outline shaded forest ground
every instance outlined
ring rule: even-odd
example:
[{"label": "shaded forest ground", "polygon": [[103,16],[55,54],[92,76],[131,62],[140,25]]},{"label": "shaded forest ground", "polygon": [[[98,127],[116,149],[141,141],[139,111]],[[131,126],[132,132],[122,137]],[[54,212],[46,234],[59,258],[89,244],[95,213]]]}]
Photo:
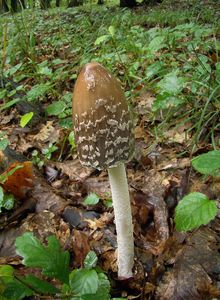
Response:
[{"label": "shaded forest ground", "polygon": [[[31,231],[42,241],[51,234],[55,234],[71,255],[71,268],[80,267],[90,248],[98,254],[99,264],[111,280],[111,297],[124,297],[128,299],[220,299],[219,217],[207,225],[188,233],[176,232],[173,219],[175,207],[180,199],[191,191],[203,192],[211,199],[219,199],[219,182],[210,176],[203,178],[191,168],[191,158],[212,149],[219,149],[219,86],[220,78],[219,55],[220,51],[219,30],[219,1],[185,2],[167,2],[156,7],[139,7],[133,10],[123,9],[113,6],[87,6],[75,9],[27,12],[1,18],[1,87],[0,94],[1,112],[0,129],[2,133],[0,141],[9,142],[9,146],[1,152],[1,173],[15,162],[33,161],[34,178],[28,166],[22,174],[22,179],[15,178],[16,184],[8,188],[15,196],[16,201],[13,210],[3,210],[0,216],[0,264],[12,264],[21,275],[31,271],[22,267],[20,258],[15,253],[14,242],[16,237],[27,231]],[[74,83],[81,66],[92,60],[99,61],[114,73],[121,81],[134,116],[136,149],[134,157],[127,165],[127,170],[131,196],[134,222],[135,250],[134,280],[123,283],[117,280],[116,259],[116,237],[108,178],[106,173],[83,168],[78,161],[72,134],[71,100]],[[84,199],[91,193],[96,193],[101,201],[93,205],[84,204]],[[34,111],[34,117],[23,128],[20,122],[21,116]]]}]

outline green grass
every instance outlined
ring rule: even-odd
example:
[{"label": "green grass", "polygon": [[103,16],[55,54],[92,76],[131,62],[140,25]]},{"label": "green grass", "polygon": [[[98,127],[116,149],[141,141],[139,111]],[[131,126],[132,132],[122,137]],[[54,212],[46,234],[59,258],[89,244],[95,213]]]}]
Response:
[{"label": "green grass", "polygon": [[139,7],[133,10],[119,8],[111,2],[104,7],[89,3],[82,7],[68,9],[62,8],[45,11],[35,11],[27,10],[13,16],[8,15],[0,19],[0,47],[2,60],[1,67],[1,73],[5,83],[0,90],[0,97],[4,99],[3,103],[8,107],[21,97],[18,91],[22,91],[28,101],[40,100],[44,103],[58,105],[63,105],[63,112],[59,117],[61,122],[65,123],[65,119],[71,117],[71,93],[80,66],[90,61],[98,61],[111,70],[121,81],[125,89],[128,99],[131,103],[139,92],[150,91],[155,97],[149,121],[153,126],[157,124],[158,138],[163,136],[163,131],[167,128],[190,122],[188,130],[192,136],[188,147],[195,146],[198,141],[205,138],[206,142],[210,142],[216,147],[216,133],[219,129],[220,73],[219,53],[220,45],[218,31],[220,27],[219,14],[215,2],[204,2],[202,6],[200,1],[184,1],[184,4],[175,5],[172,1],[166,1],[160,6],[144,8]]}]

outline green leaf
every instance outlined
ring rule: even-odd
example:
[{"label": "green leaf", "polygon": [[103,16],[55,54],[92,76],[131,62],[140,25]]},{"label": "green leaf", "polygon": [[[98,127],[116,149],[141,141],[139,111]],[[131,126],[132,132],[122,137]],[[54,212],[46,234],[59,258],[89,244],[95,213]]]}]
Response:
[{"label": "green leaf", "polygon": [[75,135],[73,131],[71,131],[68,137],[69,144],[70,144],[72,149],[74,149],[76,147],[75,140]]},{"label": "green leaf", "polygon": [[99,273],[98,276],[98,281],[99,279],[98,285],[98,289],[95,294],[87,294],[82,296],[83,299],[86,300],[97,300],[99,299],[104,300],[108,300],[110,299],[110,295],[109,293],[110,289],[110,285],[109,281],[107,277],[104,273]]},{"label": "green leaf", "polygon": [[99,199],[98,195],[94,193],[90,193],[85,199],[83,202],[83,204],[88,205],[94,205],[98,203],[100,199]]},{"label": "green leaf", "polygon": [[13,281],[9,282],[6,286],[6,288],[3,294],[4,297],[9,300],[18,300],[22,299],[26,297],[32,296],[34,293],[31,289],[22,283],[15,279]]},{"label": "green leaf", "polygon": [[[3,207],[8,210],[9,210],[13,209],[15,201],[13,194],[4,194],[3,202],[2,203],[2,207]],[[0,210],[1,208],[1,202],[0,204]]]},{"label": "green leaf", "polygon": [[209,153],[202,154],[192,159],[192,165],[196,170],[202,174],[207,175],[212,175],[216,170],[220,169],[220,150],[214,150],[212,151],[207,152]]},{"label": "green leaf", "polygon": [[112,26],[109,26],[108,30],[112,37],[115,35],[115,27],[111,25]]},{"label": "green leaf", "polygon": [[33,233],[27,232],[22,235],[22,236],[17,238],[15,243],[16,247],[16,253],[23,257],[23,262],[24,266],[42,268],[42,274],[50,277],[59,279],[62,282],[67,283],[69,275],[69,259],[70,259],[68,251],[63,251],[58,241],[55,236],[51,236],[47,238],[48,244],[47,246],[42,245],[38,239],[33,236]]},{"label": "green leaf", "polygon": [[163,92],[168,93],[172,95],[176,95],[180,93],[182,90],[184,86],[185,79],[182,77],[177,77],[176,71],[168,74],[157,84],[158,88]]},{"label": "green leaf", "polygon": [[0,266],[0,282],[1,280],[5,282],[3,283],[7,283],[13,280],[14,276],[13,274],[14,272],[13,266],[12,268],[10,265],[4,265]]},{"label": "green leaf", "polygon": [[217,213],[217,203],[208,199],[206,195],[198,192],[193,192],[183,198],[178,204],[175,211],[175,218],[174,218],[176,225],[176,229],[179,231],[184,231],[191,230],[205,224],[209,223],[210,220],[214,219]]},{"label": "green leaf", "polygon": [[0,150],[3,150],[1,151],[6,150],[4,149],[8,146],[9,142],[7,138],[4,138],[0,139]]},{"label": "green leaf", "polygon": [[87,269],[91,269],[95,267],[97,263],[98,259],[96,253],[93,251],[89,251],[85,258],[84,263],[84,267]]},{"label": "green leaf", "polygon": [[155,52],[164,47],[165,45],[164,41],[165,37],[163,36],[158,36],[156,37],[152,40],[151,41],[148,46],[149,50],[153,52]]},{"label": "green leaf", "polygon": [[20,63],[18,64],[13,67],[9,69],[9,72],[10,76],[11,76],[17,72],[20,68],[22,65],[22,63]]},{"label": "green leaf", "polygon": [[72,129],[73,127],[73,122],[71,117],[70,117],[63,119],[59,121],[59,125],[64,128],[68,129]]},{"label": "green leaf", "polygon": [[50,69],[46,66],[44,67],[39,68],[38,73],[39,74],[46,75],[47,76],[51,76],[52,74],[52,70]]},{"label": "green leaf", "polygon": [[43,84],[38,84],[34,86],[33,86],[31,90],[27,92],[27,96],[28,100],[30,100],[31,101],[43,96],[48,92],[51,90],[51,85],[47,83]]},{"label": "green leaf", "polygon": [[46,111],[48,115],[54,115],[54,116],[58,115],[64,111],[66,107],[66,103],[65,102],[60,100],[61,101],[58,101],[54,102],[47,106]]},{"label": "green leaf", "polygon": [[32,289],[33,289],[39,293],[46,294],[55,294],[59,292],[59,290],[55,287],[46,281],[44,281],[40,279],[33,275],[28,275],[25,277],[20,277],[21,281]]},{"label": "green leaf", "polygon": [[112,208],[113,206],[113,204],[112,199],[105,199],[104,201],[104,205],[108,208]]},{"label": "green leaf", "polygon": [[146,74],[147,78],[150,78],[156,75],[163,70],[163,64],[164,66],[163,62],[159,61],[157,61],[151,65],[147,67]]},{"label": "green leaf", "polygon": [[29,123],[32,118],[34,114],[33,112],[31,112],[24,114],[21,118],[20,122],[20,126],[23,128]]},{"label": "green leaf", "polygon": [[9,108],[21,100],[19,99],[15,99],[10,101],[9,101],[4,104],[0,106],[0,111],[4,110],[5,109]]},{"label": "green leaf", "polygon": [[184,100],[179,97],[175,96],[170,96],[172,95],[165,93],[164,93],[157,95],[157,96],[153,103],[152,108],[153,113],[159,109],[167,109],[172,107],[176,107],[181,104],[184,103]]},{"label": "green leaf", "polygon": [[104,42],[108,40],[109,40],[110,36],[108,35],[105,35],[98,37],[95,42],[94,44],[97,46],[98,45],[99,45]]},{"label": "green leaf", "polygon": [[219,62],[215,64],[216,70],[216,78],[219,82],[220,80],[220,62]]},{"label": "green leaf", "polygon": [[69,283],[72,290],[75,295],[95,294],[97,292],[98,288],[98,284],[99,282],[97,273],[95,270],[87,269],[77,269],[73,271],[72,271],[70,275],[70,281]]}]

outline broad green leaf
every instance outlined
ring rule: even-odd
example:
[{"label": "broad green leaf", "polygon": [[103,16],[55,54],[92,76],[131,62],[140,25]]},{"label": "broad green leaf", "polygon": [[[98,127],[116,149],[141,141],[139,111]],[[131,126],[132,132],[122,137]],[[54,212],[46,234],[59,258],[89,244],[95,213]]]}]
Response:
[{"label": "broad green leaf", "polygon": [[164,65],[161,61],[157,61],[151,65],[147,67],[146,74],[147,78],[153,77],[154,76],[158,74],[163,69],[163,65]]},{"label": "broad green leaf", "polygon": [[38,73],[43,75],[50,76],[52,75],[52,70],[50,69],[46,66],[45,67],[41,67],[38,71]]},{"label": "broad green leaf", "polygon": [[17,72],[20,68],[22,65],[22,63],[20,63],[16,65],[8,70],[10,75],[11,76]]},{"label": "broad green leaf", "polygon": [[186,231],[191,230],[200,226],[201,225],[206,225],[210,221],[216,217],[217,211],[217,203],[214,201],[208,199],[206,195],[198,192],[193,192],[183,198],[178,204],[175,211],[175,216],[174,221],[175,219],[176,229],[179,231]]},{"label": "broad green leaf", "polygon": [[32,118],[34,114],[33,112],[31,112],[24,114],[21,118],[20,122],[20,126],[23,128],[29,123]]},{"label": "broad green leaf", "polygon": [[4,281],[4,283],[7,283],[13,280],[14,276],[14,274],[13,276],[14,271],[13,267],[9,265],[3,265],[1,266],[0,267],[0,281]]},{"label": "broad green leaf", "polygon": [[48,115],[54,115],[54,116],[58,115],[64,111],[66,107],[66,106],[65,102],[60,100],[61,101],[58,101],[54,102],[47,106],[46,111]]},{"label": "broad green leaf", "polygon": [[110,293],[109,295],[110,289],[110,283],[107,277],[104,273],[99,273],[98,276],[98,280],[99,280],[98,284],[98,288],[95,294],[87,294],[82,296],[83,299],[86,300],[99,300],[97,299],[106,300],[110,300]]},{"label": "broad green leaf", "polygon": [[87,269],[91,269],[95,267],[97,263],[98,259],[96,253],[93,251],[89,251],[85,258],[84,263],[84,267]]},{"label": "broad green leaf", "polygon": [[21,281],[31,288],[32,289],[33,289],[39,293],[46,294],[55,294],[59,292],[59,290],[55,287],[46,281],[40,279],[33,275],[28,275],[25,277],[20,277]]},{"label": "broad green leaf", "polygon": [[153,103],[152,107],[152,111],[157,111],[159,109],[167,109],[172,107],[176,107],[184,102],[184,99],[181,98],[176,96],[171,96],[171,95],[167,93],[163,93],[158,95],[157,96]]},{"label": "broad green leaf", "polygon": [[182,77],[177,77],[177,76],[176,72],[172,72],[168,74],[167,74],[157,85],[161,92],[168,93],[171,95],[175,95],[179,94],[182,90],[184,86],[185,79]]},{"label": "broad green leaf", "polygon": [[164,39],[165,41],[165,37],[163,36],[158,36],[156,37],[152,40],[151,41],[148,46],[149,50],[153,52],[155,52],[164,47],[165,46]]},{"label": "broad green leaf", "polygon": [[95,42],[94,44],[97,46],[98,45],[99,45],[104,42],[108,40],[109,40],[110,35],[109,37],[109,35],[104,35],[99,37],[98,37]]},{"label": "broad green leaf", "polygon": [[73,122],[71,117],[70,117],[63,119],[59,121],[59,125],[64,128],[68,129],[72,129],[73,127]]},{"label": "broad green leaf", "polygon": [[30,100],[31,101],[43,96],[48,92],[51,90],[51,85],[47,83],[43,84],[38,84],[34,86],[33,86],[31,90],[27,92],[27,96],[28,100]]},{"label": "broad green leaf", "polygon": [[5,149],[8,145],[9,142],[7,138],[4,138],[0,139],[0,150],[5,150]]},{"label": "broad green leaf", "polygon": [[[6,194],[8,193],[4,194],[3,202],[2,203],[2,207],[3,207],[8,210],[11,210],[14,206],[15,200],[13,194]],[[0,207],[1,209],[1,205],[0,203]]]},{"label": "broad green leaf", "polygon": [[104,201],[104,205],[108,208],[112,208],[113,206],[113,204],[112,199],[105,199]]},{"label": "broad green leaf", "polygon": [[16,247],[16,253],[23,257],[23,262],[24,266],[42,268],[42,274],[50,277],[59,279],[62,282],[67,283],[69,274],[69,259],[70,259],[68,251],[63,251],[58,241],[55,236],[51,236],[47,238],[48,244],[47,246],[42,245],[38,239],[33,236],[33,233],[27,232],[22,235],[22,236],[17,238],[15,243]]},{"label": "broad green leaf", "polygon": [[32,296],[34,293],[31,289],[22,283],[15,279],[14,280],[9,282],[6,286],[6,288],[3,294],[4,297],[9,300],[18,300],[23,299],[26,297]]},{"label": "broad green leaf", "polygon": [[99,202],[99,198],[97,194],[93,193],[90,193],[85,199],[83,202],[83,204],[88,205],[94,205],[98,203]]},{"label": "broad green leaf", "polygon": [[115,27],[111,25],[112,26],[109,26],[108,30],[112,37],[115,35]]},{"label": "broad green leaf", "polygon": [[192,159],[192,165],[196,170],[202,174],[207,175],[213,175],[213,172],[220,169],[220,150],[212,150],[214,151],[210,151],[204,154],[202,154]]},{"label": "broad green leaf", "polygon": [[97,292],[98,288],[99,281],[97,273],[95,270],[87,269],[77,269],[73,271],[72,271],[70,275],[70,279],[69,283],[72,290],[75,295],[77,295],[94,294]]}]

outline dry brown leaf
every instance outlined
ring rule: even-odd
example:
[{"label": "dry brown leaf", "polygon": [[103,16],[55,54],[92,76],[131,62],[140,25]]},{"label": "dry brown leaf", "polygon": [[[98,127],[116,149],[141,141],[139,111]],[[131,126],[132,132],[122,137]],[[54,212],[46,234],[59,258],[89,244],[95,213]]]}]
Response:
[{"label": "dry brown leaf", "polygon": [[156,299],[173,300],[185,299],[190,300],[210,299],[213,289],[207,289],[207,285],[212,287],[216,290],[212,283],[210,275],[215,274],[220,272],[220,255],[218,251],[218,244],[217,246],[218,236],[214,231],[205,227],[203,227],[192,233],[187,239],[185,244],[180,252],[179,250],[176,256],[174,267],[164,275],[163,280],[157,288]]},{"label": "dry brown leaf", "polygon": [[28,161],[26,162],[16,162],[10,165],[10,167],[6,169],[6,170],[1,176],[7,175],[8,173],[18,166],[21,166],[21,168],[17,169],[13,174],[8,176],[5,182],[2,183],[3,188],[7,191],[13,194],[16,198],[20,199],[24,198],[28,190],[29,190],[34,187],[33,186],[34,177],[33,172],[32,163]]},{"label": "dry brown leaf", "polygon": [[59,128],[54,127],[53,122],[54,121],[47,121],[46,125],[43,125],[43,126],[39,133],[33,136],[33,140],[37,142],[44,143],[52,143],[56,142],[59,138],[60,134],[59,135],[60,131]]},{"label": "dry brown leaf", "polygon": [[57,162],[56,161],[53,165],[55,166],[62,171],[62,173],[66,175],[73,181],[82,181],[89,177],[94,170],[83,167],[78,159],[74,159],[76,160],[66,161],[61,163]]},{"label": "dry brown leaf", "polygon": [[83,266],[83,262],[87,254],[90,250],[89,239],[86,233],[83,232],[79,230],[75,229],[73,232],[72,239],[72,248],[74,255],[74,266],[79,267],[79,266],[82,267]]}]

